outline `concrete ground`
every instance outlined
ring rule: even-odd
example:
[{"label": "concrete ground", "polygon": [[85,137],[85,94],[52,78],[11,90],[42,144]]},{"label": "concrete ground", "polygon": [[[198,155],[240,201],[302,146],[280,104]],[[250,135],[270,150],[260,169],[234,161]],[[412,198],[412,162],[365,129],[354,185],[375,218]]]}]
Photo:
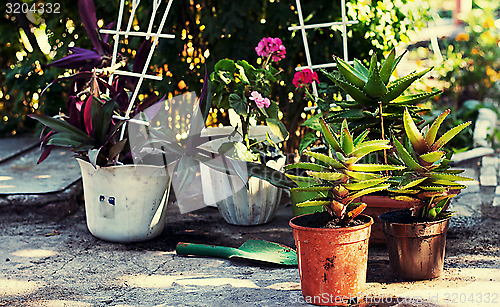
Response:
[{"label": "concrete ground", "polygon": [[[286,192],[276,216],[269,224],[245,227],[228,225],[214,207],[207,207],[181,215],[176,203],[169,202],[165,228],[161,235],[151,241],[131,244],[108,243],[91,235],[87,228],[83,206],[58,206],[55,200],[37,204],[33,199],[34,195],[17,190],[12,195],[5,187],[0,193],[0,292],[0,306],[309,306],[301,296],[298,268],[239,260],[232,260],[204,257],[189,257],[176,255],[175,247],[178,242],[205,243],[237,247],[250,238],[263,239],[295,247],[288,221],[293,215]],[[408,282],[395,279],[390,270],[387,249],[383,246],[370,246],[364,304],[360,302],[356,306],[500,306],[500,224],[499,205],[500,191],[492,181],[498,174],[498,159],[495,155],[468,160],[463,166],[467,168],[467,174],[478,180],[453,201],[453,209],[458,213],[452,220],[448,234],[444,274],[429,281]],[[6,178],[13,177],[13,164],[20,168],[22,156],[31,155],[29,148],[25,153],[6,161],[0,160],[0,186],[13,185],[17,188],[25,183]],[[23,181],[41,174],[52,175],[35,163],[24,174]],[[72,177],[66,181],[61,178],[61,183],[54,193],[62,193],[75,184]],[[22,196],[33,202],[23,210],[13,210],[22,205]],[[81,200],[81,190],[74,189],[71,193]],[[53,211],[39,210],[52,204]],[[0,158],[10,155],[0,150]]]}]

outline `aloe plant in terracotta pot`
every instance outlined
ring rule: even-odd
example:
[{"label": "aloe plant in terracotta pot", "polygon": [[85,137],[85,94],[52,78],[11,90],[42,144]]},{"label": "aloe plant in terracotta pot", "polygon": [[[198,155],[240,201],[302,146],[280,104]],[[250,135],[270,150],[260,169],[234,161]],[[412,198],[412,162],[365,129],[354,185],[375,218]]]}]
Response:
[{"label": "aloe plant in terracotta pot", "polygon": [[[438,90],[416,94],[407,94],[407,89],[416,81],[432,70],[432,66],[420,72],[413,72],[407,75],[396,78],[392,77],[405,52],[397,57],[394,48],[386,57],[379,62],[374,52],[367,67],[359,60],[354,58],[353,65],[349,64],[338,57],[335,57],[338,71],[330,73],[323,70],[324,74],[348,94],[353,100],[336,102],[340,109],[332,111],[326,121],[330,123],[341,123],[346,117],[355,132],[360,132],[366,129],[370,129],[369,138],[388,139],[391,134],[399,136],[403,133],[403,110],[407,109],[415,123],[422,123],[423,119],[418,113],[429,110],[417,104],[437,95],[442,91]],[[368,205],[365,213],[374,217],[375,222],[370,243],[381,244],[385,243],[385,237],[381,230],[381,226],[377,216],[389,210],[410,208],[416,206],[420,200],[396,199],[384,192],[363,196],[361,200]],[[395,162],[387,150],[383,150],[375,160],[385,164]]]},{"label": "aloe plant in terracotta pot", "polygon": [[400,170],[404,167],[381,164],[363,164],[358,162],[367,155],[391,147],[388,140],[366,140],[368,130],[354,138],[347,126],[347,121],[343,122],[340,133],[333,132],[324,120],[320,119],[325,144],[328,148],[328,154],[307,151],[303,154],[314,159],[314,163],[304,162],[288,165],[286,169],[298,168],[305,170],[308,175],[318,183],[312,186],[293,188],[292,191],[317,192],[319,197],[296,205],[300,206],[312,206],[323,205],[326,211],[295,217],[290,221],[297,249],[302,292],[306,302],[321,305],[341,305],[362,291],[366,280],[368,242],[373,218],[361,214],[367,205],[356,201],[360,196],[389,188],[389,176],[384,176],[378,172],[393,170]]},{"label": "aloe plant in terracotta pot", "polygon": [[399,181],[398,185],[389,190],[397,197],[414,198],[421,200],[421,204],[411,210],[399,210],[387,212],[379,216],[386,237],[391,267],[396,277],[408,280],[418,280],[434,278],[440,275],[443,270],[446,239],[446,233],[452,213],[447,210],[451,198],[457,195],[460,190],[467,187],[459,181],[469,181],[473,179],[459,175],[463,170],[450,169],[448,165],[450,156],[443,150],[443,146],[471,123],[469,122],[460,125],[449,130],[437,139],[437,134],[440,126],[451,110],[447,110],[437,117],[431,125],[419,130],[411,118],[409,112],[405,110],[403,118],[406,142],[400,142],[395,136],[393,140],[398,159],[406,166],[404,175],[394,179]]}]

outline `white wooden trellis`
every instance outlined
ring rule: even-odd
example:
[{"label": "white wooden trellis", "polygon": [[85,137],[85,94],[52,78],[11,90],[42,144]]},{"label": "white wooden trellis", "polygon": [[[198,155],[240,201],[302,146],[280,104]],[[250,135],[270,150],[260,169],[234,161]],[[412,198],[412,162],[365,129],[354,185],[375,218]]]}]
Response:
[{"label": "white wooden trellis", "polygon": [[[147,32],[131,31],[132,24],[135,14],[135,12],[141,0],[132,0],[132,10],[128,22],[126,30],[122,32],[121,27],[123,17],[123,13],[125,9],[125,0],[121,0],[119,12],[115,30],[100,29],[101,34],[102,33],[114,35],[114,44],[111,65],[112,69],[115,67],[120,35],[123,35],[126,39],[130,36],[141,36],[147,39],[154,38],[145,64],[141,73],[137,73],[115,69],[111,71],[108,81],[109,85],[112,83],[113,75],[121,75],[134,77],[138,77],[139,79],[130,100],[124,117],[114,115],[113,118],[123,120],[127,120],[131,122],[150,126],[148,122],[132,119],[130,119],[130,113],[141,86],[144,79],[162,80],[163,78],[159,76],[146,74],[148,68],[156,47],[160,38],[167,38],[171,39],[175,38],[175,35],[161,33],[172,4],[173,0],[169,0],[160,23],[156,32],[152,32],[153,25],[156,14],[161,4],[162,0],[153,0],[153,8]],[[122,128],[120,139],[121,141],[123,139],[125,131],[125,122]]]},{"label": "white wooden trellis", "polygon": [[[343,55],[344,61],[348,62],[347,28],[347,25],[357,24],[359,22],[356,20],[348,21],[346,15],[346,5],[345,0],[341,0],[341,12],[342,22],[332,22],[317,24],[305,25],[304,22],[300,0],[296,0],[297,10],[298,15],[299,19],[299,26],[288,27],[288,31],[301,30],[301,32],[305,50],[307,64],[306,66],[296,67],[297,71],[303,70],[308,68],[312,70],[322,68],[335,67],[337,63],[330,63],[315,65],[312,64],[307,37],[306,30],[307,29],[330,27],[337,25],[342,26],[341,31],[342,31],[343,45]],[[313,92],[316,97],[318,96],[316,82],[312,82]],[[317,108],[315,107],[304,108],[305,112],[306,111]]]}]

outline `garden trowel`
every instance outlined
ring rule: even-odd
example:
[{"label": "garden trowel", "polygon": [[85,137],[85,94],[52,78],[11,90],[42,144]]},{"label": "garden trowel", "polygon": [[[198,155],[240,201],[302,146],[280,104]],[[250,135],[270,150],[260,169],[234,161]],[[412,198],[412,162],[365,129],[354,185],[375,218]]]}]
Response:
[{"label": "garden trowel", "polygon": [[249,239],[238,248],[201,244],[179,242],[176,247],[177,254],[184,255],[210,256],[224,258],[232,258],[234,257],[253,260],[273,263],[287,265],[298,265],[296,251],[289,247],[276,243],[263,240],[253,239]]}]

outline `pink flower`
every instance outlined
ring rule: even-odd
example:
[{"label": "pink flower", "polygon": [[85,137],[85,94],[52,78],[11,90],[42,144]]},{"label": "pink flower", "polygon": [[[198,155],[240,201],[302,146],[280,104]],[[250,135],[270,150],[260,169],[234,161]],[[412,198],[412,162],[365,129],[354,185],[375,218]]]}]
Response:
[{"label": "pink flower", "polygon": [[309,84],[312,84],[313,80],[319,83],[317,73],[313,71],[310,69],[304,69],[304,70],[296,72],[293,79],[293,83],[296,88],[303,87]]},{"label": "pink flower", "polygon": [[256,91],[254,91],[251,93],[251,97],[249,97],[249,99],[255,101],[256,104],[258,108],[268,108],[270,105],[270,100],[267,98],[263,98],[261,94]]},{"label": "pink flower", "polygon": [[258,56],[266,58],[271,56],[273,61],[277,62],[285,58],[286,52],[286,48],[282,45],[282,41],[278,38],[267,37],[262,39],[258,44],[258,45],[255,49],[258,55]]}]

